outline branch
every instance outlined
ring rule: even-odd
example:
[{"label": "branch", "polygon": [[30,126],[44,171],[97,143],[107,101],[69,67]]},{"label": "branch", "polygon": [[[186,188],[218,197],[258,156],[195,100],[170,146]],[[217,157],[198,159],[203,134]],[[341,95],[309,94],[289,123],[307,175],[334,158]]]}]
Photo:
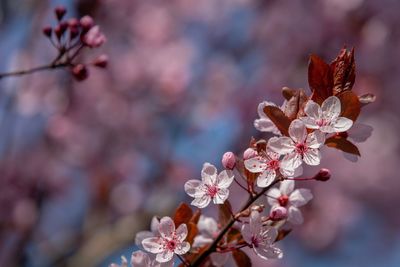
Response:
[{"label": "branch", "polygon": [[70,63],[62,62],[64,63],[51,64],[35,67],[30,69],[14,71],[10,72],[2,73],[0,73],[0,79],[7,77],[16,76],[20,76],[29,74],[40,71],[48,70],[66,67],[70,65]]}]

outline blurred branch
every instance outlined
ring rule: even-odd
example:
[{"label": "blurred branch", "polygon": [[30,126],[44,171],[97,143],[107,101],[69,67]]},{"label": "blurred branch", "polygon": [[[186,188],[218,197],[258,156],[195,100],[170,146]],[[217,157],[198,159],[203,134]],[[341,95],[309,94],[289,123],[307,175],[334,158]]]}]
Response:
[{"label": "blurred branch", "polygon": [[14,71],[2,73],[0,73],[0,79],[2,79],[6,77],[17,76],[21,76],[34,73],[35,72],[60,68],[71,66],[71,64],[67,62],[61,62],[63,63],[51,64],[35,67],[30,69]]}]

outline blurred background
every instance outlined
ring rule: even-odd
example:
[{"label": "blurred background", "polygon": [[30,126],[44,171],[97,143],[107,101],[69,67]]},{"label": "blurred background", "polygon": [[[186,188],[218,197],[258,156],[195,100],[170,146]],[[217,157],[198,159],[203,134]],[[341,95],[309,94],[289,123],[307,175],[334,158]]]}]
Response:
[{"label": "blurred background", "polygon": [[[118,262],[121,254],[129,256],[134,249],[135,232],[148,229],[152,215],[170,215],[180,201],[189,200],[183,190],[184,181],[199,178],[202,164],[207,161],[220,166],[221,155],[229,149],[240,155],[247,146],[251,136],[268,138],[253,127],[259,101],[269,100],[278,104],[282,102],[281,90],[283,86],[307,89],[307,61],[310,53],[318,54],[327,61],[333,60],[344,44],[356,48],[357,77],[354,90],[357,94],[374,93],[378,100],[364,109],[359,121],[374,127],[372,136],[360,145],[361,159],[356,163],[346,160],[340,151],[325,149],[321,166],[331,168],[334,177],[327,183],[305,183],[304,187],[312,187],[315,196],[311,204],[304,208],[305,224],[294,228],[291,235],[279,244],[286,254],[282,260],[264,262],[253,257],[254,266],[295,267],[339,266],[344,267],[400,266],[400,214],[398,209],[400,178],[397,171],[400,158],[399,148],[400,54],[400,0],[326,0],[308,1],[270,0],[175,0],[165,1],[131,0],[0,0],[0,72],[23,69],[48,63],[56,56],[56,52],[41,32],[43,26],[55,23],[53,8],[61,3],[69,9],[66,17],[92,15],[109,40],[100,50],[110,56],[108,70],[90,69],[90,77],[83,82],[75,81],[68,72],[62,70],[42,72],[20,78],[0,79],[0,266],[29,266],[36,267],[59,266],[107,266],[111,262]],[[85,51],[82,61],[91,59],[93,51]],[[307,169],[306,174],[313,174],[317,169]]]}]

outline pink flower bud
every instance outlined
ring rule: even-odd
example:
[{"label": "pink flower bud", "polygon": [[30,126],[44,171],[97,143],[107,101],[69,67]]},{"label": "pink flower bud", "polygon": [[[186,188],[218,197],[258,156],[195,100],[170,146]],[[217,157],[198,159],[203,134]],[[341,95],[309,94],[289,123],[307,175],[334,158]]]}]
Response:
[{"label": "pink flower bud", "polygon": [[52,28],[49,26],[47,26],[43,28],[42,31],[44,35],[50,38],[52,34]]},{"label": "pink flower bud", "polygon": [[224,168],[231,170],[235,167],[236,163],[236,158],[234,154],[235,153],[229,152],[225,152],[222,158],[222,164]]},{"label": "pink flower bud", "polygon": [[257,152],[253,149],[252,148],[248,148],[244,151],[243,155],[243,159],[246,160],[254,157],[257,156]]},{"label": "pink flower bud", "polygon": [[91,28],[82,38],[83,43],[92,48],[98,47],[102,45],[106,40],[106,38],[103,33],[100,32],[100,30],[99,26],[95,26]]},{"label": "pink flower bud", "polygon": [[85,65],[81,64],[77,64],[79,65],[74,66],[72,70],[72,73],[76,80],[81,81],[85,80],[88,76],[89,75],[88,70]]},{"label": "pink flower bud", "polygon": [[282,220],[286,218],[287,218],[287,213],[288,213],[286,208],[281,206],[277,206],[277,207],[272,208],[270,212],[270,216],[271,220],[276,221]]},{"label": "pink flower bud", "polygon": [[315,181],[316,180],[321,181],[326,181],[330,179],[331,175],[331,173],[329,169],[323,168],[314,176]]},{"label": "pink flower bud", "polygon": [[93,65],[98,67],[103,68],[107,67],[108,61],[108,56],[104,54],[103,54],[99,56],[98,56],[93,63]]},{"label": "pink flower bud", "polygon": [[63,34],[63,32],[60,25],[58,25],[54,28],[54,32],[58,39],[60,39]]},{"label": "pink flower bud", "polygon": [[77,27],[79,26],[79,22],[78,19],[74,18],[72,18],[68,20],[68,26],[71,27]]},{"label": "pink flower bud", "polygon": [[56,13],[56,18],[60,21],[64,16],[66,13],[66,8],[63,6],[58,6],[54,9],[55,15]]},{"label": "pink flower bud", "polygon": [[81,25],[83,30],[86,32],[90,30],[93,26],[94,23],[93,18],[87,15],[83,17],[80,20],[80,25]]}]

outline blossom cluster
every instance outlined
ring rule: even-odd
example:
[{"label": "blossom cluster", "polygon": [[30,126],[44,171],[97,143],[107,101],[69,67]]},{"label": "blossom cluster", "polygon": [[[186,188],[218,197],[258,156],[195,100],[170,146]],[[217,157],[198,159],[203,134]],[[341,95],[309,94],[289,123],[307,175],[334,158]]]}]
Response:
[{"label": "blossom cluster", "polygon": [[[309,83],[312,94],[308,97],[304,90],[283,88],[284,103],[280,107],[270,102],[263,102],[258,107],[260,118],[253,123],[257,130],[274,134],[267,140],[251,140],[250,145],[240,158],[231,152],[226,152],[221,159],[225,169],[219,172],[215,166],[209,163],[204,164],[201,173],[201,179],[188,180],[184,186],[185,192],[193,199],[191,205],[199,208],[194,212],[187,204],[181,204],[177,209],[173,218],[165,217],[160,220],[154,216],[150,232],[139,232],[136,237],[136,244],[147,252],[139,251],[133,253],[131,262],[137,266],[172,266],[175,262],[174,255],[182,261],[182,266],[202,266],[207,263],[213,266],[223,266],[232,256],[238,266],[251,266],[251,260],[242,249],[246,247],[251,248],[257,256],[265,260],[282,258],[284,252],[275,244],[286,237],[291,230],[284,227],[303,223],[304,219],[300,208],[308,203],[313,197],[311,190],[304,188],[297,188],[296,184],[306,180],[327,181],[331,175],[330,171],[323,168],[312,177],[301,177],[305,165],[316,166],[321,164],[321,149],[326,146],[335,148],[356,156],[360,156],[358,149],[348,138],[350,129],[354,126],[362,106],[374,101],[373,95],[358,96],[351,91],[355,78],[354,50],[350,51],[343,49],[332,63],[328,64],[315,55],[311,56],[309,66]],[[233,181],[248,194],[249,198],[243,207],[235,213],[228,199]],[[201,210],[212,203],[219,206],[219,220],[201,215]],[[265,203],[269,204],[268,212],[264,214],[266,207]]]}]

